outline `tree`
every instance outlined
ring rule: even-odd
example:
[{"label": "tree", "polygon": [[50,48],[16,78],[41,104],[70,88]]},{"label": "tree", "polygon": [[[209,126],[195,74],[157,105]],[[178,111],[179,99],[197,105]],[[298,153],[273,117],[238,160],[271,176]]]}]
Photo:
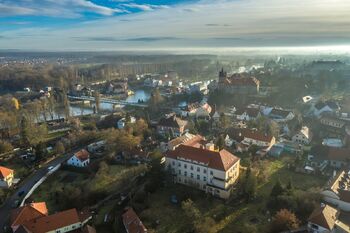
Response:
[{"label": "tree", "polygon": [[100,112],[100,93],[97,91],[94,92],[95,104],[96,107],[97,113]]},{"label": "tree", "polygon": [[65,149],[64,144],[60,141],[58,141],[55,145],[55,146],[54,150],[56,154],[63,154],[65,153]]},{"label": "tree", "polygon": [[231,123],[230,124],[230,119],[223,113],[220,114],[219,122],[219,126],[223,129],[225,129],[229,127]]},{"label": "tree", "polygon": [[21,141],[23,145],[28,145],[29,143],[29,133],[30,135],[29,128],[29,123],[26,117],[24,115],[21,120],[20,127],[20,133]]},{"label": "tree", "polygon": [[164,102],[164,98],[162,97],[160,92],[158,88],[157,88],[155,89],[154,89],[149,100],[149,108],[151,112],[154,112],[158,110],[159,109],[159,105],[163,103]]},{"label": "tree", "polygon": [[223,136],[224,135],[220,135],[217,140],[216,145],[219,149],[220,150],[222,150],[224,148],[225,144],[225,140]]},{"label": "tree", "polygon": [[293,179],[289,178],[288,183],[286,187],[287,190],[289,191],[293,190],[293,187],[292,180]]},{"label": "tree", "polygon": [[275,198],[280,195],[284,193],[284,188],[283,188],[281,183],[279,179],[278,179],[276,183],[272,189],[271,192],[270,196],[273,198]]},{"label": "tree", "polygon": [[13,150],[13,148],[12,144],[6,141],[0,140],[0,154],[8,152]]},{"label": "tree", "polygon": [[15,110],[19,110],[20,107],[18,99],[17,100],[14,96],[11,100],[12,102],[12,104]]},{"label": "tree", "polygon": [[203,216],[199,210],[195,205],[191,199],[187,199],[181,203],[181,207],[183,211],[187,217],[191,222],[190,225],[192,225],[192,229],[197,233],[212,233],[217,232],[214,228],[213,226],[215,226],[215,222],[212,218],[207,216]]},{"label": "tree", "polygon": [[300,223],[300,222],[295,215],[295,214],[286,209],[283,209],[279,210],[273,218],[273,219],[271,223],[271,232],[278,232],[294,230],[298,228]]}]

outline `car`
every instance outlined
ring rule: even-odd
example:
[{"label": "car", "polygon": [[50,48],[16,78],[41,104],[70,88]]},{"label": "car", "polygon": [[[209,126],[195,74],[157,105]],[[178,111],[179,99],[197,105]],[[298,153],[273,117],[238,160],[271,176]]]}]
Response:
[{"label": "car", "polygon": [[55,167],[53,166],[49,166],[48,169],[49,171],[53,169]]},{"label": "car", "polygon": [[170,200],[171,203],[176,205],[176,204],[180,203],[179,202],[176,195],[171,195]]}]

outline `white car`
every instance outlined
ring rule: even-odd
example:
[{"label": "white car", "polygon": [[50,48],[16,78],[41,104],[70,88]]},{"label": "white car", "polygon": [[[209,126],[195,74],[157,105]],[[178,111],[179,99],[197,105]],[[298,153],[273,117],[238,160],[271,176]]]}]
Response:
[{"label": "white car", "polygon": [[54,167],[55,166],[52,166],[48,167],[48,169],[49,171],[53,169]]}]

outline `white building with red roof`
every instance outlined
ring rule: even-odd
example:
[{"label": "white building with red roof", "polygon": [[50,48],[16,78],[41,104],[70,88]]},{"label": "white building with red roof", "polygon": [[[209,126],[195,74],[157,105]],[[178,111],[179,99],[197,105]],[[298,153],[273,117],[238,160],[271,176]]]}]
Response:
[{"label": "white building with red roof", "polygon": [[13,183],[14,175],[14,171],[8,168],[1,166],[0,167],[0,188],[10,188]]},{"label": "white building with red roof", "polygon": [[84,149],[82,149],[74,154],[67,162],[68,165],[78,167],[87,167],[89,165],[90,161],[90,155],[88,151]]},{"label": "white building with red roof", "polygon": [[217,151],[200,147],[196,147],[185,145],[180,145],[174,150],[166,152],[166,169],[170,171],[173,176],[174,182],[197,188],[213,195],[214,196],[226,199],[230,196],[232,187],[237,180],[239,176],[240,159],[226,150]]},{"label": "white building with red roof", "polygon": [[123,224],[127,233],[147,233],[147,229],[146,228],[141,221],[134,210],[132,208],[128,208],[124,213],[122,216],[122,218]]}]

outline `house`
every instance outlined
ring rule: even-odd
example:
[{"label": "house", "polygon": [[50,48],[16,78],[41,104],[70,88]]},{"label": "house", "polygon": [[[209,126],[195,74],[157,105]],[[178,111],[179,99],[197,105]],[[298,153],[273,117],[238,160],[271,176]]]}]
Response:
[{"label": "house", "polygon": [[147,229],[146,228],[135,212],[132,208],[127,208],[127,210],[123,213],[122,217],[122,221],[124,226],[127,233],[147,233]]},{"label": "house", "polygon": [[74,154],[67,162],[68,165],[78,167],[87,167],[89,165],[90,161],[90,155],[88,151],[84,149],[82,149]]},{"label": "house", "polygon": [[226,72],[222,69],[219,73],[218,90],[229,94],[255,94],[259,92],[260,85],[260,81],[254,77],[247,73],[236,73],[229,77]]},{"label": "house", "polygon": [[202,145],[205,145],[207,142],[203,136],[196,134],[198,135],[191,134],[187,132],[181,136],[171,140],[167,143],[167,150],[175,150],[178,146],[183,145],[185,145],[199,147]]},{"label": "house", "polygon": [[350,151],[348,148],[329,147],[321,145],[317,145],[317,146],[312,147],[309,153],[308,158],[309,163],[310,162],[311,166],[316,167],[321,170],[321,171],[328,166],[338,169],[343,167],[349,165]]},{"label": "house", "polygon": [[104,150],[105,149],[106,141],[104,140],[100,140],[102,141],[99,141],[92,143],[87,146],[87,151],[91,153],[95,153],[101,150]]},{"label": "house", "polygon": [[48,214],[48,210],[45,202],[39,202],[35,203],[33,202],[13,210],[11,213],[10,217],[11,227],[14,233],[24,222],[25,222],[41,217],[47,216]]},{"label": "house", "polygon": [[131,116],[129,119],[129,121],[127,122],[126,118],[121,118],[117,123],[117,128],[119,129],[123,129],[127,123],[130,123],[132,124],[136,122],[136,118]]},{"label": "house", "polygon": [[14,171],[8,168],[1,166],[0,167],[0,188],[8,188],[12,186],[14,178]]},{"label": "house", "polygon": [[292,141],[296,143],[300,144],[309,145],[312,139],[312,135],[313,136],[308,127],[304,126],[303,126],[300,131],[295,134],[292,138]]},{"label": "house", "polygon": [[63,211],[50,215],[40,213],[29,212],[23,217],[23,212],[21,215],[17,215],[17,219],[19,218],[23,218],[22,221],[18,222],[19,224],[15,232],[39,233],[56,232],[62,233],[69,232],[76,232],[83,233],[84,228],[87,226],[87,222],[92,219],[91,213],[85,212],[79,212],[75,209],[70,209]]},{"label": "house", "polygon": [[349,173],[344,170],[342,170],[330,181],[328,186],[321,192],[321,194],[324,200],[328,203],[334,206],[343,211],[345,211],[350,212],[350,177]]},{"label": "house", "polygon": [[309,217],[308,222],[307,229],[308,227],[308,232],[313,233],[341,233],[350,232],[350,214],[339,210],[329,205],[321,204],[321,206],[316,208]]},{"label": "house", "polygon": [[242,108],[244,109],[240,109],[236,110],[235,114],[237,119],[243,121],[247,121],[254,120],[260,117],[261,115],[260,110],[257,108]]},{"label": "house", "polygon": [[241,143],[248,146],[254,145],[260,147],[264,147],[267,149],[269,149],[275,144],[276,140],[274,136],[263,133],[257,130],[253,130],[245,128],[231,128],[227,130],[227,133],[231,139],[238,143]]},{"label": "house", "polygon": [[333,101],[321,101],[311,106],[310,112],[315,116],[317,117],[321,117],[324,113],[335,113],[339,111],[340,109],[339,104]]},{"label": "house", "polygon": [[180,145],[175,150],[167,152],[165,156],[165,167],[173,175],[173,181],[176,183],[187,185],[201,190],[214,196],[225,199],[229,198],[232,188],[239,176],[240,159],[226,150],[216,151],[212,150],[213,148],[209,146],[206,148],[200,147],[200,148],[184,145]]},{"label": "house", "polygon": [[212,108],[211,107],[208,103],[204,102],[200,102],[199,104],[198,102],[196,103],[188,104],[182,111],[182,116],[187,117],[206,118],[210,117],[210,113],[212,112]]},{"label": "house", "polygon": [[273,108],[268,115],[270,119],[271,119],[277,122],[286,122],[292,120],[295,116],[293,112],[293,111],[286,110],[275,108]]},{"label": "house", "polygon": [[319,121],[320,125],[320,136],[325,137],[343,138],[346,136],[347,132],[346,133],[347,127],[347,122],[344,120],[339,119],[335,117],[326,116],[322,116]]},{"label": "house", "polygon": [[157,125],[157,133],[164,136],[169,135],[176,137],[177,137],[181,136],[184,132],[185,128],[186,127],[188,122],[179,118],[174,114],[160,119]]}]

